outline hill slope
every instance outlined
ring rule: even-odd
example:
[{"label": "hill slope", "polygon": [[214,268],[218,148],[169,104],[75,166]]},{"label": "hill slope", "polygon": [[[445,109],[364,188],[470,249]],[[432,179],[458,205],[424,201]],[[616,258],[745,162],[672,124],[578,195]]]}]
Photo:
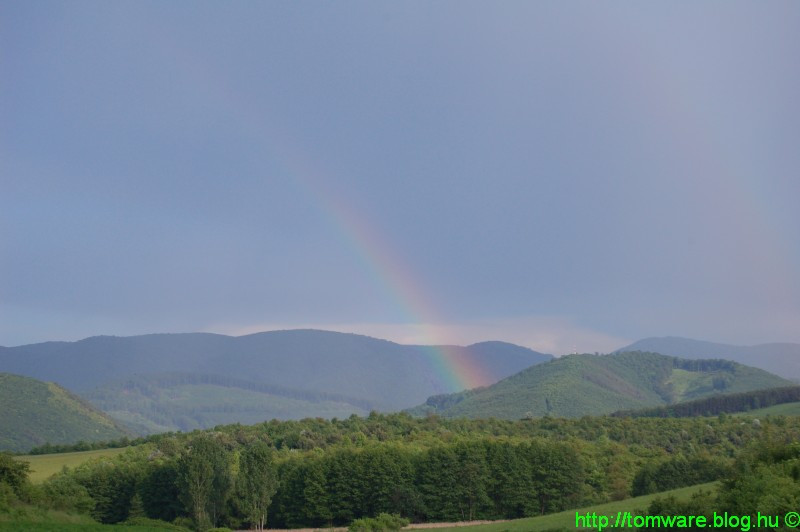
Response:
[{"label": "hill slope", "polygon": [[[457,391],[451,375],[441,372],[442,361],[453,367],[478,367],[487,380],[478,384],[486,385],[553,357],[518,346],[501,342],[486,342],[469,346],[409,346],[359,335],[313,330],[289,330],[268,332],[238,337],[204,333],[150,335],[130,337],[94,337],[76,342],[52,342],[0,349],[0,369],[45,380],[53,380],[92,399],[97,405],[113,411],[131,424],[174,427],[191,426],[192,421],[173,419],[136,419],[137,403],[154,402],[146,409],[176,412],[170,398],[175,384],[164,384],[164,374],[175,373],[226,377],[269,388],[272,397],[235,391],[240,400],[235,404],[218,388],[183,388],[179,394],[189,394],[209,412],[228,412],[228,416],[204,416],[204,412],[194,411],[193,416],[215,423],[252,422],[269,418],[280,410],[283,419],[314,415],[336,415],[372,410],[396,410],[418,404],[431,395]],[[149,383],[146,401],[141,393],[133,393],[122,384],[136,375],[146,375],[156,380]],[[300,393],[303,400],[314,394],[333,394],[333,404],[286,402],[288,391]],[[258,418],[236,415],[251,407],[253,402],[265,406]],[[217,396],[220,401],[205,403],[210,396]],[[102,398],[115,398],[113,407]],[[165,388],[160,392],[154,391],[153,386]]]},{"label": "hill slope", "polygon": [[117,439],[129,434],[106,415],[98,411],[87,403],[56,384],[39,381],[31,378],[4,373],[0,374],[0,450],[23,451],[48,442],[53,444],[74,443],[81,440],[90,441]]},{"label": "hill slope", "polygon": [[729,393],[789,385],[790,382],[761,370],[722,360],[685,360],[653,353],[626,352],[612,355],[570,355],[532,367],[488,387],[455,394],[435,396],[428,399],[426,403],[409,411],[417,416],[433,413],[449,417],[495,417],[509,419],[518,419],[529,415],[538,416],[548,415],[571,417],[608,414],[615,411],[656,406],[694,399],[724,392]]},{"label": "hill slope", "polygon": [[236,422],[244,424],[253,424],[271,419],[300,419],[308,417],[345,418],[352,414],[365,415],[369,413],[369,402],[340,395],[298,391],[216,375],[185,373],[161,373],[149,375],[141,375],[111,383],[83,394],[86,399],[137,434],[148,434],[172,431],[188,431]]},{"label": "hill slope", "polygon": [[622,348],[617,352],[630,351],[645,351],[686,358],[697,359],[722,358],[759,368],[795,381],[800,382],[800,344],[790,343],[770,343],[751,346],[739,346],[701,341],[678,337],[654,337],[641,340]]}]

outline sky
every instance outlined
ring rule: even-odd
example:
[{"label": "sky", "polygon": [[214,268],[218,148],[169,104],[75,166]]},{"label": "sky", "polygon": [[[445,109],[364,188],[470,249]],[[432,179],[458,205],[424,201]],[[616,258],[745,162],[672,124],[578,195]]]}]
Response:
[{"label": "sky", "polygon": [[502,339],[554,354],[612,351],[640,338],[671,335],[728,343],[800,342],[800,3],[716,1],[698,3],[409,1],[189,2],[16,2],[0,3],[0,346],[108,335],[205,331],[236,335],[265,330],[310,327],[361,333],[405,343],[463,344]]}]

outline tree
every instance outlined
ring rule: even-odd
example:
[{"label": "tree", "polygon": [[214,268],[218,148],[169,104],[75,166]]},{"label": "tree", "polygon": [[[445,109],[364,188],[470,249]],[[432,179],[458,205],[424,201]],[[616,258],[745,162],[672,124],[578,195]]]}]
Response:
[{"label": "tree", "polygon": [[451,446],[441,445],[428,450],[420,456],[417,465],[417,485],[420,492],[424,510],[424,518],[430,520],[456,520],[463,519],[462,512],[462,500],[459,494],[460,490],[458,474],[459,468],[459,460]]},{"label": "tree", "polygon": [[583,485],[583,472],[576,451],[566,444],[538,442],[534,441],[527,445],[524,452],[526,456],[532,481],[532,489],[539,506],[539,513],[543,514],[563,510],[576,501]]},{"label": "tree", "polygon": [[271,447],[261,440],[257,440],[246,447],[240,455],[239,470],[236,485],[239,503],[247,519],[256,526],[257,531],[263,530],[267,521],[267,510],[278,487],[277,474]]},{"label": "tree", "polygon": [[11,455],[4,453],[0,453],[0,482],[3,482],[10,486],[17,496],[21,496],[22,492],[28,481],[29,466],[28,462],[17,461]]},{"label": "tree", "polygon": [[141,499],[145,513],[149,517],[171,522],[180,515],[182,510],[176,479],[178,475],[178,467],[177,460],[171,459],[160,462],[149,462],[141,480],[137,487],[138,493]]},{"label": "tree", "polygon": [[304,464],[305,473],[303,490],[302,495],[305,502],[304,509],[306,522],[315,526],[329,525],[333,517],[330,508],[330,497],[326,487],[326,478],[322,459],[316,459]]},{"label": "tree", "polygon": [[73,474],[73,478],[86,489],[89,495],[95,502],[95,506],[91,512],[92,517],[103,523],[114,523],[126,520],[129,515],[130,506],[136,490],[137,479],[140,472],[135,465],[119,457],[115,459],[104,458],[86,463],[76,468]]},{"label": "tree", "polygon": [[507,442],[487,442],[487,467],[490,472],[487,481],[486,494],[494,504],[494,518],[520,518],[526,516],[526,508],[530,506],[529,502],[533,491],[532,486],[532,481],[528,473],[527,466],[517,446]]},{"label": "tree", "polygon": [[454,448],[458,461],[456,476],[458,489],[457,491],[462,519],[470,521],[475,519],[491,502],[487,494],[486,488],[489,480],[486,464],[486,451],[482,444],[478,443],[457,443]]},{"label": "tree", "polygon": [[198,529],[203,530],[216,525],[230,493],[231,481],[229,456],[222,444],[209,435],[201,435],[192,440],[187,450],[178,460],[178,477],[179,497],[193,518]]}]

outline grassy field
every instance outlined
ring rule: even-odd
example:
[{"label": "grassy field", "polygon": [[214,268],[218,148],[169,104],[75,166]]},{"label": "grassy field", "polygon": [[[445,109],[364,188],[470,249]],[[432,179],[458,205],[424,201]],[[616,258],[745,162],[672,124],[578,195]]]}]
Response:
[{"label": "grassy field", "polygon": [[42,482],[55,473],[59,472],[65,466],[72,468],[77,466],[87,461],[92,458],[103,456],[111,456],[123,452],[126,448],[116,448],[78,452],[36,455],[25,455],[17,456],[16,459],[30,463],[31,470],[30,479],[33,483],[37,483]]},{"label": "grassy field", "polygon": [[490,524],[464,527],[442,528],[437,528],[436,532],[534,532],[553,530],[594,530],[590,528],[576,528],[576,511],[584,515],[590,512],[608,516],[614,515],[618,512],[629,512],[633,513],[637,510],[644,511],[656,497],[662,497],[672,495],[679,499],[689,499],[692,495],[700,490],[717,490],[717,482],[705,484],[682,488],[665,492],[632,498],[626,500],[614,502],[537,517]]},{"label": "grassy field", "polygon": [[0,532],[9,531],[30,531],[41,532],[82,531],[97,532],[116,530],[124,532],[162,531],[183,532],[189,532],[187,529],[154,520],[140,519],[138,524],[129,523],[125,524],[109,525],[100,524],[87,515],[77,515],[54,510],[48,510],[26,505],[16,507],[7,512],[0,512]]},{"label": "grassy field", "polygon": [[0,521],[0,531],[48,532],[60,532],[67,531],[82,532],[86,531],[91,532],[100,532],[117,530],[123,532],[143,532],[159,530],[167,531],[175,529],[166,526],[162,528],[155,526],[108,525],[105,525],[90,521],[79,523],[70,523],[57,521],[47,522],[18,521],[12,522],[6,522]]},{"label": "grassy field", "polygon": [[0,522],[0,531],[13,531],[18,532],[23,530],[27,532],[62,532],[66,531],[83,532],[101,532],[114,530],[126,532],[140,532],[160,530],[152,527],[113,525],[105,525],[96,523],[86,524],[71,524],[59,522],[45,523],[21,522],[12,522],[6,523]]},{"label": "grassy field", "polygon": [[800,402],[794,402],[790,403],[786,403],[749,411],[737,413],[736,415],[743,415],[751,417],[757,417],[762,418],[769,415],[800,416]]}]

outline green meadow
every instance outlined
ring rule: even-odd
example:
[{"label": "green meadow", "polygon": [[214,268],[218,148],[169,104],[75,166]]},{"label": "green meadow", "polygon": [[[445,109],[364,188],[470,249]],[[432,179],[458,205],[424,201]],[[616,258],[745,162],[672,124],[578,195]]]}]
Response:
[{"label": "green meadow", "polygon": [[736,415],[744,415],[750,417],[762,418],[769,415],[778,416],[780,415],[785,416],[800,416],[800,402],[793,402],[789,403],[779,404],[767,407],[739,413]]},{"label": "green meadow", "polygon": [[73,468],[84,463],[93,458],[104,456],[113,456],[119,454],[125,450],[125,448],[114,448],[110,449],[106,449],[54,454],[32,455],[23,455],[15,457],[18,460],[30,463],[30,480],[34,483],[41,483],[52,475],[62,470],[65,466],[69,468]]},{"label": "green meadow", "polygon": [[643,513],[655,498],[671,495],[680,500],[687,500],[700,490],[716,492],[718,485],[717,481],[703,484],[617,501],[536,517],[489,524],[461,527],[439,528],[436,532],[462,532],[466,530],[473,532],[540,532],[554,530],[593,530],[589,528],[576,528],[576,511],[584,515],[591,512],[604,515],[613,515],[620,512]]}]

